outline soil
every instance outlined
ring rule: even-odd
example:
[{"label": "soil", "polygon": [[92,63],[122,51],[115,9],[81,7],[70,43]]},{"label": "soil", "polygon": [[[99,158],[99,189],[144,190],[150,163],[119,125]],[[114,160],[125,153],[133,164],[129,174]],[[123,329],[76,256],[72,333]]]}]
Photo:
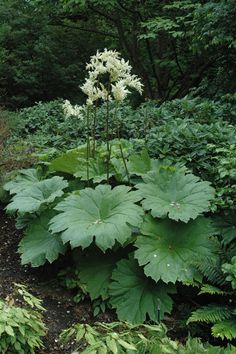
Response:
[{"label": "soil", "polygon": [[0,204],[0,298],[4,298],[13,292],[14,283],[18,283],[27,285],[30,292],[43,300],[43,305],[46,310],[44,320],[48,329],[47,335],[44,340],[45,348],[38,351],[38,354],[68,354],[72,352],[73,343],[69,343],[66,347],[61,346],[58,340],[59,333],[64,329],[75,323],[89,323],[94,322],[92,315],[92,310],[89,302],[85,302],[77,305],[73,302],[72,294],[58,284],[57,279],[57,274],[63,264],[49,265],[35,269],[29,267],[21,266],[20,261],[20,257],[17,252],[18,244],[22,236],[22,231],[16,229],[14,218],[7,216]]}]

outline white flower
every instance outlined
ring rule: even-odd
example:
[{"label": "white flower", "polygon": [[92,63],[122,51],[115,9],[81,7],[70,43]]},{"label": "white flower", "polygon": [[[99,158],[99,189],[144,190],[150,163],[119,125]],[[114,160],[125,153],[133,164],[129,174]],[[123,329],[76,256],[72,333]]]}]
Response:
[{"label": "white flower", "polygon": [[118,81],[115,85],[111,84],[112,88],[111,90],[115,100],[118,101],[123,101],[127,96],[130,92],[125,86],[123,81]]},{"label": "white flower", "polygon": [[71,104],[69,100],[65,100],[62,106],[65,116],[66,119],[70,117],[71,116],[75,116],[79,118],[79,119],[83,119],[84,117],[84,112],[85,108],[84,106],[72,105]]},{"label": "white flower", "polygon": [[[135,75],[131,75],[132,66],[122,58],[120,58],[120,54],[115,51],[106,49],[102,52],[97,51],[96,55],[92,56],[90,62],[85,66],[88,71],[88,77],[85,82],[81,87],[82,91],[88,96],[87,104],[91,105],[100,98],[104,101],[110,100],[123,101],[130,92],[128,88],[132,88],[136,90],[142,95],[142,85],[139,78]],[[104,84],[104,78],[106,82]]]}]

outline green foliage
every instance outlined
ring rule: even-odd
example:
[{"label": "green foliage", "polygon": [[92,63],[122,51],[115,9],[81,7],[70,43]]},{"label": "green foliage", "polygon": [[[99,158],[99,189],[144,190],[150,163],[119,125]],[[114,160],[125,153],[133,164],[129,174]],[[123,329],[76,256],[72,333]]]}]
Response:
[{"label": "green foliage", "polygon": [[231,282],[232,289],[236,290],[236,256],[235,256],[231,259],[231,263],[227,263],[223,264],[222,269],[224,273],[228,274],[226,278],[227,281]]},{"label": "green foliage", "polygon": [[[235,122],[235,101],[224,98],[218,101],[212,101],[204,99],[187,97],[185,98],[166,102],[159,106],[151,101],[144,104],[134,110],[127,104],[116,108],[111,106],[111,115],[113,120],[116,115],[117,124],[113,126],[111,137],[115,137],[119,130],[119,136],[132,139],[133,149],[127,148],[131,159],[126,163],[131,176],[135,171],[139,175],[148,172],[155,162],[148,160],[147,155],[142,154],[142,165],[139,157],[132,156],[145,147],[152,157],[183,163],[197,176],[211,182],[216,191],[216,196],[211,209],[219,211],[235,208],[236,187],[234,175],[235,165],[235,127],[227,123]],[[51,170],[73,174],[77,173],[77,177],[87,178],[86,156],[86,147],[83,154],[81,149],[76,157],[77,146],[80,141],[84,142],[86,134],[86,120],[71,116],[66,119],[63,113],[61,100],[47,103],[41,103],[35,106],[21,111],[20,118],[22,125],[15,137],[10,139],[7,146],[11,149],[19,144],[19,149],[22,149],[22,136],[26,145],[22,153],[17,152],[17,157],[26,155],[26,148],[29,162],[33,157],[48,162],[51,158],[49,153],[59,154],[54,161],[51,161]],[[106,156],[101,150],[95,158],[89,157],[89,176],[97,182],[105,179]],[[105,139],[104,129],[106,112],[106,106],[96,108],[96,140]],[[117,163],[116,156],[112,156],[111,174],[115,173],[117,179],[124,180],[125,176],[123,163]],[[44,150],[49,146],[53,149],[75,148],[64,156],[55,150],[50,152]],[[119,146],[116,141],[112,145]],[[137,162],[139,158],[139,167]]]},{"label": "green foliage", "polygon": [[[41,301],[29,293],[24,285],[15,284],[15,294],[12,296],[8,296],[5,301],[0,300],[0,347],[1,353],[14,353],[25,354],[30,353],[34,354],[39,349],[43,347],[42,337],[46,335],[46,328],[42,320],[42,316],[41,312],[45,310],[41,305]],[[16,305],[15,301],[17,298],[19,302],[19,297],[22,298],[22,306]]]},{"label": "green foliage", "polygon": [[[208,300],[208,305],[195,309],[188,320],[188,323],[195,322],[209,323],[214,325],[211,328],[211,332],[213,336],[222,339],[230,340],[234,339],[236,334],[234,329],[236,326],[235,305],[236,301],[234,287],[234,256],[232,263],[225,263],[226,260],[230,260],[232,256],[231,250],[233,250],[233,254],[235,254],[235,238],[230,238],[225,241],[223,237],[222,240],[217,242],[214,251],[215,255],[210,258],[200,258],[194,263],[197,268],[211,284],[204,284],[201,288],[199,295],[204,296],[204,294],[211,295],[212,300]],[[229,228],[221,226],[228,226],[227,222],[223,224],[219,222],[220,229],[223,234],[228,232]]]},{"label": "green foliage", "polygon": [[[116,310],[119,320],[128,321],[132,323],[141,323],[145,321],[147,315],[152,320],[156,322],[158,321],[158,307],[160,307],[160,313],[162,319],[165,312],[170,313],[172,308],[172,301],[169,295],[175,292],[175,287],[171,285],[167,285],[160,281],[156,284],[155,282],[145,276],[142,270],[138,266],[138,262],[131,258],[128,260],[122,260],[118,262],[116,270],[112,274],[112,282],[110,286],[111,304]],[[128,307],[129,311],[126,311]]]},{"label": "green foliage", "polygon": [[[136,323],[150,319],[157,322],[159,318],[158,307],[161,318],[172,309],[172,300],[170,296],[175,292],[175,287],[166,283],[186,282],[190,283],[201,278],[191,262],[196,253],[205,257],[212,255],[212,242],[209,238],[214,232],[209,220],[201,216],[189,222],[185,217],[185,223],[171,220],[163,213],[163,219],[155,219],[149,215],[143,220],[145,212],[141,206],[141,187],[150,185],[149,178],[160,171],[167,174],[162,179],[162,189],[170,194],[170,181],[174,174],[175,182],[172,193],[176,194],[175,186],[185,186],[185,176],[191,176],[190,189],[184,188],[184,196],[187,200],[193,194],[192,187],[201,186],[197,190],[205,201],[197,212],[194,203],[188,203],[188,213],[192,218],[209,209],[208,201],[212,196],[212,189],[207,182],[201,182],[191,174],[186,174],[186,168],[179,164],[174,167],[170,161],[163,161],[150,158],[146,151],[142,151],[140,155],[133,153],[131,142],[112,140],[111,165],[114,169],[113,186],[93,183],[99,176],[95,174],[88,182],[82,182],[84,178],[80,173],[80,178],[76,177],[80,170],[80,163],[87,162],[85,145],[63,154],[44,167],[44,176],[32,169],[23,172],[5,186],[14,195],[6,210],[10,211],[18,211],[17,224],[19,228],[27,227],[19,246],[22,264],[30,263],[33,267],[42,266],[46,261],[53,262],[67,249],[74,248],[78,251],[75,272],[70,276],[65,275],[65,285],[78,293],[74,297],[77,302],[90,296],[95,314],[111,306],[116,310],[119,319]],[[106,149],[103,143],[96,148],[96,156],[106,161]],[[121,185],[119,181],[127,184],[127,172],[124,167],[124,158],[130,171],[130,186]],[[145,209],[155,208],[161,210],[162,206],[158,203],[151,204],[147,199]],[[58,172],[65,173],[69,179],[69,183],[60,176],[54,175]],[[139,263],[130,256],[134,250]],[[148,183],[134,185],[137,181],[141,182],[141,178]],[[140,190],[132,190],[132,186],[138,186]],[[69,193],[64,194],[63,190],[68,187]],[[127,307],[133,308],[127,314]],[[150,252],[149,240],[153,250]],[[140,164],[140,158],[145,159]],[[91,185],[85,188],[86,183]],[[121,151],[120,146],[125,147]]]},{"label": "green foliage", "polygon": [[81,142],[78,133],[83,131],[85,122],[82,120],[75,116],[71,116],[66,119],[63,109],[63,100],[56,100],[54,101],[46,102],[44,103],[40,102],[33,106],[19,110],[18,114],[21,124],[14,134],[11,140],[14,141],[20,138],[23,138],[30,142],[37,150],[41,150],[44,148],[52,147],[57,148],[71,148],[76,146]]},{"label": "green foliage", "polygon": [[92,243],[94,236],[96,245],[103,251],[114,246],[116,239],[122,246],[131,236],[131,229],[127,224],[138,227],[141,224],[143,212],[141,208],[134,203],[141,199],[136,192],[130,191],[130,188],[126,186],[118,186],[113,189],[107,185],[98,185],[95,189],[89,188],[80,191],[79,194],[73,194],[57,205],[55,209],[61,212],[50,221],[50,230],[54,233],[62,232],[62,239],[64,243],[69,242],[73,248],[80,246],[85,249]]},{"label": "green foliage", "polygon": [[177,353],[180,354],[196,354],[194,353],[201,354],[234,354],[235,348],[235,347],[231,345],[227,345],[227,347],[222,347],[209,345],[208,343],[203,343],[198,339],[200,338],[193,338],[189,337],[187,341],[185,346],[178,346],[178,350]]},{"label": "green foliage", "polygon": [[52,235],[48,230],[48,223],[55,213],[53,212],[47,211],[38,217],[29,222],[24,236],[19,244],[19,252],[21,255],[21,264],[31,264],[32,267],[38,267],[45,264],[46,260],[51,263],[56,260],[59,256],[59,254],[64,254],[66,249],[62,242],[61,238],[57,235]]},{"label": "green foliage", "polygon": [[40,177],[39,172],[38,170],[32,168],[32,169],[23,170],[19,170],[15,178],[4,185],[4,189],[10,193],[11,194],[16,194],[20,192],[26,188],[28,188],[32,186],[36,183],[40,181]]},{"label": "green foliage", "polygon": [[188,323],[193,322],[197,322],[197,321],[209,323],[217,323],[223,320],[228,319],[232,316],[232,309],[218,305],[214,304],[216,305],[210,305],[202,307],[199,309],[193,312],[189,319],[188,318]]},{"label": "green foliage", "polygon": [[93,326],[80,324],[76,324],[62,332],[60,336],[61,343],[66,343],[73,339],[75,339],[78,348],[73,353],[80,353],[80,344],[85,341],[86,348],[81,352],[85,354],[93,353],[95,354],[104,353],[122,354],[129,353],[146,353],[147,351],[154,354],[153,347],[154,343],[158,343],[163,353],[174,353],[177,349],[177,343],[166,337],[166,328],[162,325],[134,325],[124,322],[120,322],[104,323],[96,322]]},{"label": "green foliage", "polygon": [[214,197],[214,189],[210,187],[208,182],[202,182],[195,176],[184,171],[171,167],[169,168],[163,168],[147,173],[143,178],[144,183],[136,185],[140,192],[140,194],[144,200],[142,204],[145,210],[151,210],[152,217],[158,217],[162,218],[168,216],[170,219],[183,221],[187,223],[191,219],[195,219],[200,214],[209,209],[209,201]]},{"label": "green foliage", "polygon": [[67,181],[66,181],[61,177],[55,176],[54,177],[33,183],[31,181],[29,184],[21,185],[21,190],[15,194],[12,198],[10,203],[6,208],[8,212],[16,211],[17,210],[21,213],[33,213],[39,210],[42,206],[47,205],[53,202],[57,198],[62,196],[64,192],[63,191],[68,185]]},{"label": "green foliage", "polygon": [[[59,14],[55,6],[53,8],[53,16],[50,9],[49,2],[45,3],[43,9],[32,1],[18,0],[2,0],[0,8],[0,44],[1,48],[0,53],[1,62],[0,67],[2,78],[0,85],[1,97],[1,104],[14,109],[19,107],[33,105],[35,101],[56,99],[58,97],[63,97],[67,91],[67,98],[73,97],[77,98],[82,96],[78,93],[78,87],[80,83],[80,79],[86,59],[90,50],[95,50],[93,46],[94,39],[90,38],[83,39],[82,36],[78,36],[77,30],[70,29],[70,31],[65,27],[60,25],[54,17]],[[90,49],[86,49],[89,44]]]},{"label": "green foliage", "polygon": [[183,282],[192,280],[196,274],[191,264],[192,260],[198,255],[198,257],[211,257],[212,249],[210,237],[215,232],[208,220],[201,217],[187,224],[174,222],[167,219],[157,221],[149,215],[147,215],[141,228],[142,235],[138,237],[135,246],[138,248],[135,252],[135,258],[137,258],[140,265],[144,266],[145,275],[152,277],[156,282],[160,279],[167,283],[170,282],[174,283],[178,280]]},{"label": "green foliage", "polygon": [[[192,353],[203,354],[234,354],[235,350],[235,347],[229,345],[224,348],[212,346],[207,343],[203,343],[197,338],[188,338],[186,344],[184,345],[170,339],[167,335],[167,328],[163,325],[132,325],[126,322],[120,322],[104,323],[96,322],[93,326],[86,324],[76,324],[65,330],[60,335],[60,341],[64,344],[72,340],[76,342],[76,346],[73,354],[80,353],[83,349],[82,353],[87,354],[113,353],[114,354],[124,353],[131,354],[136,353],[143,354],[147,353],[154,354],[158,353],[167,354],[188,354]],[[84,342],[86,347],[87,348],[81,349]]]},{"label": "green foliage", "polygon": [[[116,256],[112,255],[106,255],[99,253],[91,252],[90,254],[80,258],[79,265],[79,272],[78,276],[81,282],[84,286],[90,297],[92,301],[100,297],[102,300],[106,300],[109,296],[108,292],[112,273],[116,266],[117,261]],[[102,257],[102,262],[100,261]],[[96,277],[93,275],[96,274]]]},{"label": "green foliage", "polygon": [[212,335],[217,338],[221,338],[223,341],[226,337],[227,340],[232,340],[236,338],[236,318],[233,319],[224,321],[215,324],[212,328]]}]

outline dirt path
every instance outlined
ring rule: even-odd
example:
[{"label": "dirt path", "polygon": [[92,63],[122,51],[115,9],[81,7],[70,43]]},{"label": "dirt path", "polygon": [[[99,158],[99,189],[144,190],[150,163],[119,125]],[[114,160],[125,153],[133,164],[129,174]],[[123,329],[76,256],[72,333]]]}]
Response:
[{"label": "dirt path", "polygon": [[70,294],[59,286],[56,280],[56,275],[58,271],[54,265],[50,266],[46,266],[39,269],[35,269],[21,266],[19,256],[17,252],[18,243],[23,232],[15,229],[15,222],[13,218],[6,216],[0,205],[0,298],[4,298],[11,293],[15,283],[22,283],[27,285],[32,293],[43,300],[43,304],[46,309],[45,318],[45,322],[48,328],[48,333],[45,339],[45,349],[38,352],[40,354],[67,354],[71,353],[70,347],[65,348],[61,347],[57,340],[59,332],[76,322],[90,322],[92,314],[90,306],[85,304],[75,306],[73,302]]}]

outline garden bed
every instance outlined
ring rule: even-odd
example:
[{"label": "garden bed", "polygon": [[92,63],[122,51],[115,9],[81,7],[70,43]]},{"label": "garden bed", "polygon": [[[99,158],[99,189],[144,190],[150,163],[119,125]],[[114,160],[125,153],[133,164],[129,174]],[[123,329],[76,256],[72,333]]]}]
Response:
[{"label": "garden bed", "polygon": [[48,328],[48,333],[44,341],[45,345],[45,350],[40,350],[40,354],[66,354],[72,352],[67,348],[62,348],[58,341],[58,336],[61,331],[76,322],[90,322],[92,319],[92,311],[89,303],[85,303],[75,306],[70,293],[59,286],[56,279],[56,275],[58,271],[58,267],[48,265],[44,267],[36,269],[21,266],[20,262],[20,258],[17,252],[18,243],[21,237],[21,232],[15,228],[15,220],[4,213],[3,207],[0,207],[0,298],[4,298],[8,295],[12,293],[14,287],[14,283],[20,283],[25,284],[29,287],[30,291],[43,300],[43,305],[46,309],[45,316],[45,322]]}]

